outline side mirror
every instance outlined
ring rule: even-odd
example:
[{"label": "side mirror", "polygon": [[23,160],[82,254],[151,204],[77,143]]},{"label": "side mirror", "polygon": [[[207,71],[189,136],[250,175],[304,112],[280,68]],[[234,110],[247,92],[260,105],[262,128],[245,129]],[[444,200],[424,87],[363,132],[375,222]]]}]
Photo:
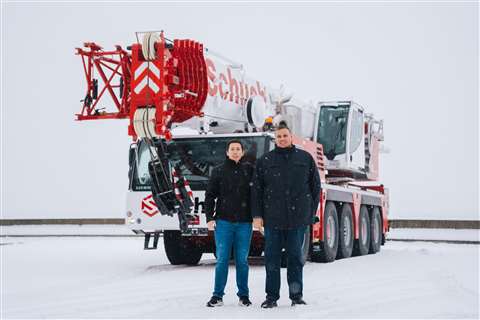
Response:
[{"label": "side mirror", "polygon": [[131,166],[134,161],[136,160],[136,155],[137,145],[138,144],[134,143],[130,145],[129,154],[129,165]]},{"label": "side mirror", "polygon": [[136,143],[132,143],[130,146],[129,153],[129,168],[128,172],[129,186],[129,190],[133,189],[132,188],[133,178],[133,173],[134,173],[136,169],[135,168],[137,149],[137,145]]}]

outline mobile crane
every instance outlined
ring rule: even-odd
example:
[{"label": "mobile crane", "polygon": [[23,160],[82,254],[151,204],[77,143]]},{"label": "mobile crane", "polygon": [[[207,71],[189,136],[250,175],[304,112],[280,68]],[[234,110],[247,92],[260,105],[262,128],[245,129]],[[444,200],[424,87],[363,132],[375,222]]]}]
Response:
[{"label": "mobile crane", "polygon": [[[81,111],[76,116],[76,120],[129,119],[128,133],[133,139],[129,152],[129,188],[127,196],[126,224],[134,233],[145,235],[144,249],[156,249],[162,234],[167,257],[172,264],[198,264],[202,254],[215,251],[213,233],[207,229],[203,206],[204,194],[211,169],[225,160],[225,146],[230,139],[240,139],[246,148],[245,159],[252,162],[266,152],[274,148],[274,138],[271,129],[281,121],[286,121],[294,136],[294,144],[310,153],[316,161],[322,183],[319,207],[316,213],[317,221],[306,233],[303,246],[305,260],[330,262],[340,258],[378,252],[384,243],[388,229],[389,194],[387,189],[379,181],[379,155],[383,134],[383,121],[377,120],[354,101],[306,102],[284,93],[284,89],[275,90],[247,76],[243,66],[211,50],[194,40],[167,40],[162,32],[136,32],[137,42],[124,49],[117,44],[114,50],[106,51],[96,43],[88,42],[76,52],[82,59],[87,85]],[[250,255],[261,256],[263,249],[263,236],[258,229],[253,233]],[[101,108],[99,101],[114,103],[113,110]]]}]

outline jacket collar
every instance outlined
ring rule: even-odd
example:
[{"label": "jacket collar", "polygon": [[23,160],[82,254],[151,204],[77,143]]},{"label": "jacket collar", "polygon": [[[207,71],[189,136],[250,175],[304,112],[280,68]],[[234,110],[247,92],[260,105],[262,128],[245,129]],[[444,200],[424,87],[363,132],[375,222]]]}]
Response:
[{"label": "jacket collar", "polygon": [[234,167],[239,166],[241,163],[242,159],[240,159],[240,161],[238,163],[228,158],[225,160],[225,164],[229,166]]},{"label": "jacket collar", "polygon": [[280,154],[289,154],[295,151],[295,149],[296,149],[294,145],[291,146],[286,148],[281,148],[277,146],[276,145],[274,151]]}]

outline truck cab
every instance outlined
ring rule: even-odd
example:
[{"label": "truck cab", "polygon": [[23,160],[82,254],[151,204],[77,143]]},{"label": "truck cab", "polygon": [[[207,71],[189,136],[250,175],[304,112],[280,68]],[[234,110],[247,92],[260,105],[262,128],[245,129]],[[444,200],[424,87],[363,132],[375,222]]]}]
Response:
[{"label": "truck cab", "polygon": [[[156,249],[159,236],[163,235],[164,244],[167,256],[172,264],[196,264],[200,259],[202,253],[214,253],[214,247],[213,233],[207,230],[204,202],[205,193],[210,175],[214,167],[223,163],[226,158],[226,147],[229,140],[238,139],[244,144],[245,154],[242,161],[254,163],[260,156],[274,148],[274,138],[272,133],[260,133],[206,134],[196,135],[178,135],[166,143],[169,171],[173,168],[188,180],[193,195],[194,205],[190,214],[194,218],[190,220],[188,229],[181,233],[177,216],[163,215],[158,209],[152,197],[151,188],[151,178],[148,168],[148,164],[151,159],[152,146],[142,139],[130,146],[129,167],[129,188],[127,194],[127,211],[126,224],[135,234],[145,234],[145,249]],[[257,241],[261,236],[258,232],[254,232],[251,251],[251,255],[261,255],[263,248],[263,241]]]}]

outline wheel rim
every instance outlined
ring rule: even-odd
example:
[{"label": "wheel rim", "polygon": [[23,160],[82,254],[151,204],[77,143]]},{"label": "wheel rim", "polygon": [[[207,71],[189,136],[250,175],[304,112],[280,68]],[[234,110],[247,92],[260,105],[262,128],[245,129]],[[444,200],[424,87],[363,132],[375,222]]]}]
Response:
[{"label": "wheel rim", "polygon": [[364,218],[363,216],[361,220],[362,222],[361,232],[362,236],[362,244],[365,245],[366,245],[367,239],[367,224],[365,216]]},{"label": "wheel rim", "polygon": [[343,230],[344,242],[346,246],[348,246],[350,245],[351,233],[350,221],[346,215],[343,220],[343,224],[344,226]]},{"label": "wheel rim", "polygon": [[379,237],[380,229],[378,216],[376,215],[374,219],[374,228],[373,232],[374,236],[374,241],[376,245],[379,241]]},{"label": "wheel rim", "polygon": [[334,246],[335,234],[336,231],[335,230],[334,221],[335,223],[333,216],[330,215],[327,220],[327,242],[328,246],[332,248]]}]

